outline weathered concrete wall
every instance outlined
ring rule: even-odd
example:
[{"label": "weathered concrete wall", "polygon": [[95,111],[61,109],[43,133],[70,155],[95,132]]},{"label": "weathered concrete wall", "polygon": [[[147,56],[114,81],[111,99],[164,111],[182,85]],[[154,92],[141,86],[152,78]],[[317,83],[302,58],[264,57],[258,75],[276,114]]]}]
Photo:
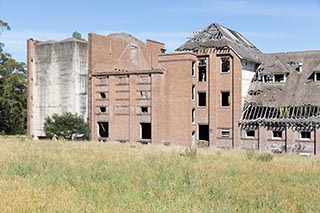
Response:
[{"label": "weathered concrete wall", "polygon": [[87,75],[88,71],[87,64],[87,42],[80,41],[75,39],[67,39],[60,42],[49,41],[47,42],[42,42],[34,41],[32,46],[30,44],[27,51],[34,54],[28,54],[28,69],[30,85],[33,91],[29,93],[29,98],[32,103],[31,109],[29,109],[30,119],[28,125],[30,129],[29,134],[31,136],[44,136],[43,125],[46,117],[55,113],[60,114],[67,112],[77,113],[83,116],[86,121],[87,117]]}]

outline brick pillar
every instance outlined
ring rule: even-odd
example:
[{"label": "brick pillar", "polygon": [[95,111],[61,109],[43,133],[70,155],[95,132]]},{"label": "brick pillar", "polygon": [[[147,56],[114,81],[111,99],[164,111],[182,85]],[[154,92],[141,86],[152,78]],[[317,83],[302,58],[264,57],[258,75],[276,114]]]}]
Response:
[{"label": "brick pillar", "polygon": [[258,141],[259,151],[267,151],[267,134],[268,132],[266,128],[259,126],[258,129]]}]

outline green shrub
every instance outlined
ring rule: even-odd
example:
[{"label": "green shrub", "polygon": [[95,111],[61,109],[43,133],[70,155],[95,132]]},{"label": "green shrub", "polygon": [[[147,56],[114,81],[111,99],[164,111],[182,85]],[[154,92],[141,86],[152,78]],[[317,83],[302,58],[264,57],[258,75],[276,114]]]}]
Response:
[{"label": "green shrub", "polygon": [[70,140],[88,140],[89,138],[89,128],[87,124],[83,119],[82,117],[76,114],[73,114],[69,112],[65,112],[67,113],[60,115],[55,114],[50,117],[46,117],[44,125],[44,129],[46,136],[50,138],[55,137],[62,138]]}]

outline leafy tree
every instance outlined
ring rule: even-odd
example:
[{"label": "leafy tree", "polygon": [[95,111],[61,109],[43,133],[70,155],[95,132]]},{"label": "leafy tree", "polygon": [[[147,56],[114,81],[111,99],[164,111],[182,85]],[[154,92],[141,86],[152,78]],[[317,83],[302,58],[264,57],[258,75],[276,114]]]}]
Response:
[{"label": "leafy tree", "polygon": [[[21,62],[18,62],[12,58],[10,54],[3,51],[4,44],[0,42],[0,132],[6,134],[24,134],[26,131],[27,123],[27,85],[25,64]],[[0,34],[5,30],[10,30],[9,26],[5,21],[0,20]]]},{"label": "leafy tree", "polygon": [[69,113],[71,112],[67,112],[61,115],[55,114],[51,116],[53,117],[46,117],[44,125],[44,129],[46,136],[51,137],[49,138],[55,137],[62,138],[70,140],[77,139],[83,139],[88,140],[89,138],[89,128],[87,124],[84,120],[80,115]]},{"label": "leafy tree", "polygon": [[82,39],[82,35],[78,32],[76,31],[72,33],[72,37],[79,40],[84,41],[86,40],[83,38]]},{"label": "leafy tree", "polygon": [[3,31],[8,30],[10,30],[11,29],[7,22],[5,22],[1,20],[0,21],[0,35],[1,35]]}]

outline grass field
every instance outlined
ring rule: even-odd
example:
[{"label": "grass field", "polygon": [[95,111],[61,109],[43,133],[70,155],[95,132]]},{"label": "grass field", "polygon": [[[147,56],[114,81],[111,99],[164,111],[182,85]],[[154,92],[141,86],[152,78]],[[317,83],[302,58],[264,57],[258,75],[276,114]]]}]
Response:
[{"label": "grass field", "polygon": [[320,159],[312,157],[303,157],[291,155],[274,155],[272,160],[258,153],[240,151],[209,149],[187,149],[183,147],[168,147],[152,145],[126,144],[105,144],[90,142],[31,141],[24,138],[12,138],[0,137],[0,206],[1,212],[34,212],[76,211],[97,212],[248,212],[320,212]]}]

